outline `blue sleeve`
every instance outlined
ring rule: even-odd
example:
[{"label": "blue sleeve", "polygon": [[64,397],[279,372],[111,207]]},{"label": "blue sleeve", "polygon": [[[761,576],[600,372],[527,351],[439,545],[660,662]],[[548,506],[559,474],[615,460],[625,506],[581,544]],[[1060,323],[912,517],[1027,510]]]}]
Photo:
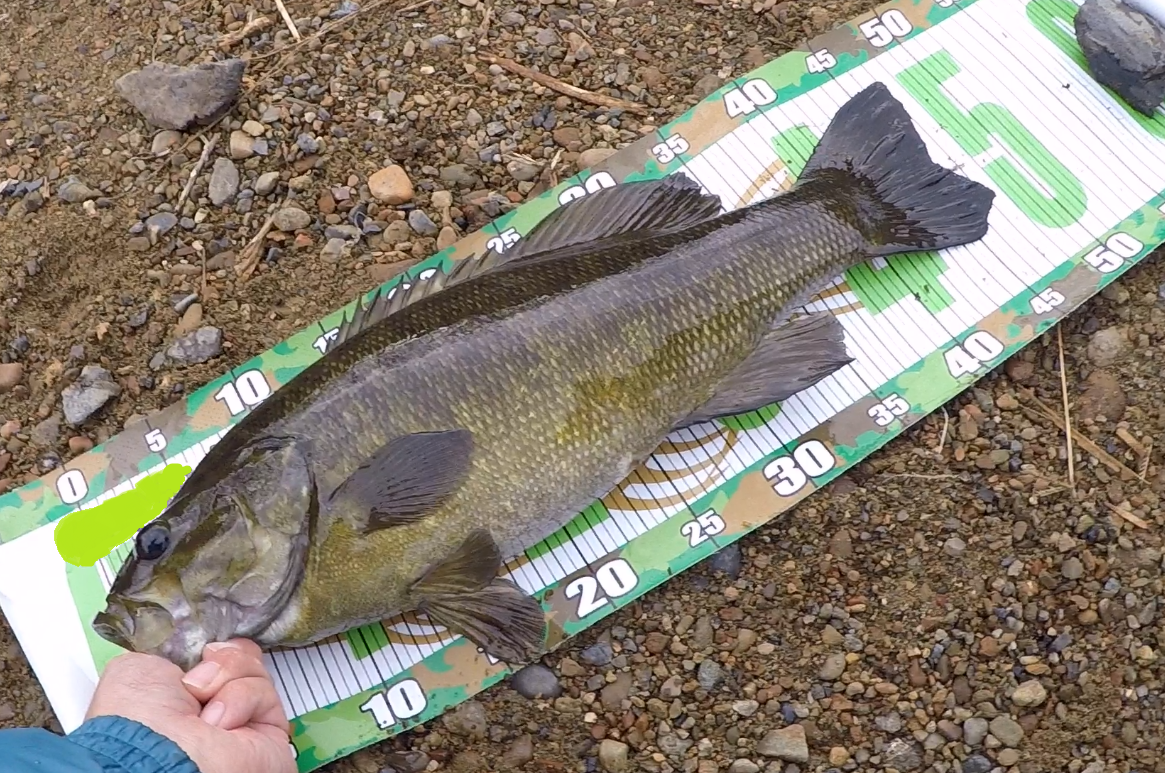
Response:
[{"label": "blue sleeve", "polygon": [[63,736],[38,728],[0,730],[0,755],[5,773],[200,773],[197,767],[177,744],[136,721],[114,716],[103,716],[87,720],[71,734]]}]

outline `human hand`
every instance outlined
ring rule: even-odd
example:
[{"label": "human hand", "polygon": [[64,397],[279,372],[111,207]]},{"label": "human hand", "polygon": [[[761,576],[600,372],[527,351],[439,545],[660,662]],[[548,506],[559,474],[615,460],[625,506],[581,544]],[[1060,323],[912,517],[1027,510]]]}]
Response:
[{"label": "human hand", "polygon": [[296,773],[297,767],[289,747],[289,724],[272,681],[263,664],[259,647],[249,640],[239,639],[206,645],[201,662],[187,674],[165,658],[137,653],[126,653],[110,661],[99,682],[85,719],[103,715],[115,715],[135,720],[174,741],[189,756],[202,773],[235,773],[241,771],[260,773]]}]

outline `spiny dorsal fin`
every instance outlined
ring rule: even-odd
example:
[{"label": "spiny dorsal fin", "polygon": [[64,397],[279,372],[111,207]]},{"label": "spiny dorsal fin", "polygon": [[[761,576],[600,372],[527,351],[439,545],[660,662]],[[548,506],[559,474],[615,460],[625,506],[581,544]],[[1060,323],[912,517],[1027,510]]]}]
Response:
[{"label": "spiny dorsal fin", "polygon": [[387,292],[380,289],[367,305],[358,304],[351,317],[346,317],[329,349],[333,349],[362,331],[409,305],[453,285],[466,281],[503,265],[519,265],[526,259],[542,258],[549,252],[573,246],[633,233],[644,238],[691,227],[717,217],[723,207],[718,196],[701,193],[698,183],[680,172],[657,180],[629,182],[600,190],[561,206],[538,223],[526,237],[502,253],[489,248],[481,257],[466,257],[446,273],[439,271],[427,279],[398,285]]}]

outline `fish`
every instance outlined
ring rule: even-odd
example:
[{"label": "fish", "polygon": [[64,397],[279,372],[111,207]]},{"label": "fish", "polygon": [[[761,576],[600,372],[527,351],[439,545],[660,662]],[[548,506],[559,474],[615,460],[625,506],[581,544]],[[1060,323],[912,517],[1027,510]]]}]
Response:
[{"label": "fish", "polygon": [[345,318],[330,349],[225,433],[158,516],[141,528],[92,625],[98,635],[125,649],[162,656],[187,669],[196,663],[205,644],[244,636],[267,648],[296,648],[411,610],[508,665],[527,661],[545,650],[548,619],[539,601],[501,573],[505,561],[552,534],[624,480],[675,430],[781,402],[854,362],[834,314],[797,312],[842,272],[873,258],[970,244],[986,235],[994,190],[933,162],[906,109],[879,81],[855,94],[837,111],[793,187],[731,212],[684,174],[618,184],[567,203],[542,219],[528,235],[503,251],[491,249],[406,290],[376,293]]}]

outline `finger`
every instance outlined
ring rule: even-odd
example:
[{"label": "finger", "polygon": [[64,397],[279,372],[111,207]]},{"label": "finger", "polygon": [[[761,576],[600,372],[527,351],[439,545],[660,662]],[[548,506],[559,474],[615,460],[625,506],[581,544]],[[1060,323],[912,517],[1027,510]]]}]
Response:
[{"label": "finger", "polygon": [[231,730],[254,723],[270,725],[282,729],[285,738],[289,737],[290,729],[288,720],[273,684],[269,679],[258,677],[247,677],[229,681],[203,710],[201,717],[208,723],[225,730]]},{"label": "finger", "polygon": [[264,730],[259,728],[239,730],[240,734],[247,739],[251,752],[247,757],[256,764],[237,768],[241,770],[262,771],[266,773],[298,773],[298,767],[291,751],[288,738],[268,727]]},{"label": "finger", "polygon": [[147,714],[165,712],[180,714],[196,714],[201,708],[200,703],[182,685],[183,670],[168,660],[157,656],[131,652],[117,656],[106,665],[86,713],[86,718],[107,714],[118,714],[139,720]]},{"label": "finger", "polygon": [[244,640],[233,640],[229,642],[208,644],[204,650],[202,662],[183,677],[183,681],[189,691],[200,703],[205,704],[210,700],[227,684],[233,680],[253,677],[270,678],[261,659],[261,650],[251,642],[240,643]]}]

